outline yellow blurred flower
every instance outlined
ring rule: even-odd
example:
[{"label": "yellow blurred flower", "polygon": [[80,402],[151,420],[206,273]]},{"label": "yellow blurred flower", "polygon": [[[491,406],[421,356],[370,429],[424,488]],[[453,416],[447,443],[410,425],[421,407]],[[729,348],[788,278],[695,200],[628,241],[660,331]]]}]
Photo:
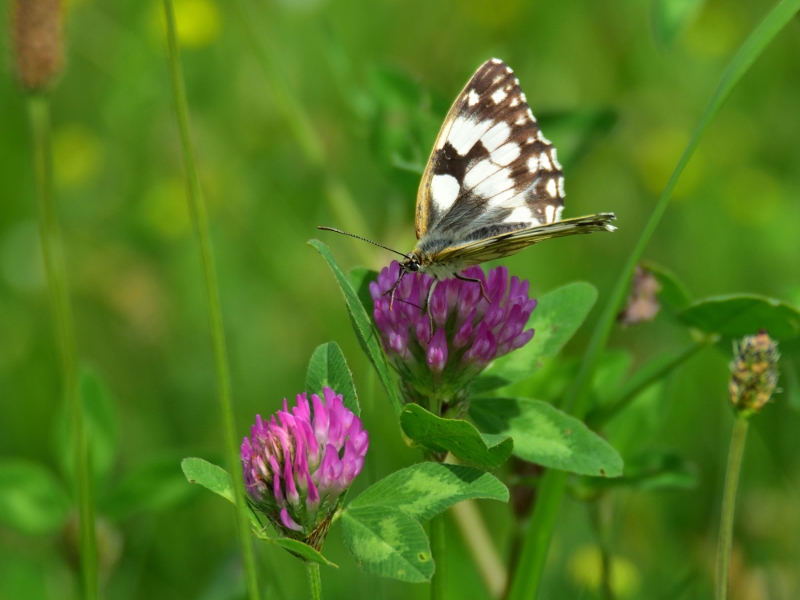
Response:
[{"label": "yellow blurred flower", "polygon": [[[177,36],[180,45],[189,48],[200,48],[210,45],[218,38],[221,27],[221,16],[216,4],[211,0],[173,0],[176,19]],[[158,1],[153,4],[152,21],[153,28],[161,34],[165,31],[164,11],[162,2]]]},{"label": "yellow blurred flower", "polygon": [[[593,545],[587,545],[577,549],[569,559],[568,568],[571,578],[576,585],[595,591],[599,590],[601,585],[601,554],[599,548]],[[614,555],[611,566],[611,587],[616,597],[621,598],[630,597],[637,593],[641,583],[641,578],[635,565],[627,559]]]},{"label": "yellow blurred flower", "polygon": [[79,187],[89,182],[98,171],[102,161],[104,151],[102,142],[92,131],[80,124],[66,124],[55,131],[53,137],[53,149],[54,175],[56,183],[59,187],[68,188]]},{"label": "yellow blurred flower", "polygon": [[[655,195],[660,195],[667,183],[690,138],[688,132],[678,129],[660,129],[643,136],[634,155],[634,160],[637,166],[640,176],[648,191]],[[705,170],[703,156],[696,151],[692,158],[684,171],[673,193],[672,199],[679,200],[685,197],[697,187],[702,179]]]},{"label": "yellow blurred flower", "polygon": [[143,198],[140,212],[142,219],[146,225],[161,237],[168,238],[178,237],[189,231],[191,225],[186,197],[186,186],[184,180],[180,177],[158,180],[147,192]]}]

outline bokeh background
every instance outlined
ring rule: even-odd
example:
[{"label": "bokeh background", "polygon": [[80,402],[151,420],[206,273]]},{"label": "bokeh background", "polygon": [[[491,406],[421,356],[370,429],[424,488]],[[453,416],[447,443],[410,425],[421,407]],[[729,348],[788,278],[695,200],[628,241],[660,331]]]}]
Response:
[{"label": "bokeh background", "polygon": [[[354,338],[339,291],[319,255],[305,244],[320,223],[341,227],[405,251],[413,247],[413,208],[419,175],[448,106],[479,63],[495,55],[512,65],[546,136],[555,142],[566,171],[567,216],[614,210],[618,217],[618,233],[556,240],[508,259],[504,262],[539,294],[574,280],[590,281],[605,299],[731,55],[773,3],[769,0],[655,2],[462,2],[318,0],[175,0],[196,149],[210,216],[229,346],[239,435],[244,435],[256,413],[269,414],[304,386],[306,363],[317,344],[337,340],[352,364],[372,441],[369,461],[356,489],[420,458],[401,442],[397,423]],[[68,65],[53,98],[55,180],[66,245],[80,356],[95,375],[87,383],[106,431],[95,456],[107,599],[224,599],[242,596],[231,506],[188,485],[179,471],[179,458],[194,455],[222,463],[222,437],[198,254],[189,219],[167,67],[159,1],[72,0],[67,9]],[[800,22],[795,18],[767,49],[717,116],[680,184],[645,256],[675,271],[697,297],[749,291],[800,304]],[[711,592],[719,501],[732,416],[726,402],[728,347],[723,345],[702,352],[658,391],[660,409],[611,440],[625,453],[658,448],[677,452],[693,465],[695,489],[665,491],[621,490],[611,493],[611,540],[620,574],[619,598],[708,598]],[[14,80],[8,35],[3,32],[0,104],[0,457],[38,463],[44,480],[68,488],[64,464],[64,422],[57,359],[41,259],[25,103]],[[741,479],[734,554],[733,599],[796,599],[800,594],[800,399],[784,378],[784,391],[753,423]],[[43,523],[34,509],[24,531],[0,520],[0,599],[11,600],[77,598],[70,558],[70,503],[64,500],[55,519]],[[594,598],[599,594],[596,544],[584,503],[567,498],[560,515],[541,598]],[[379,580],[357,570],[335,527],[324,551],[341,568],[322,572],[326,598],[426,598],[428,587]],[[690,340],[687,331],[663,314],[652,323],[614,332],[606,369],[623,373],[657,354],[680,349]],[[298,599],[307,593],[303,566],[279,548],[258,547],[259,566],[272,598]],[[488,598],[452,522],[448,549],[454,598]],[[377,248],[324,234],[342,265],[381,268],[391,256]],[[511,521],[505,506],[480,504],[502,555],[507,556]],[[599,307],[564,352],[579,357]],[[618,382],[610,376],[598,382],[598,393]],[[786,370],[799,353],[786,344]],[[0,31],[8,31],[8,10],[0,11]]]}]

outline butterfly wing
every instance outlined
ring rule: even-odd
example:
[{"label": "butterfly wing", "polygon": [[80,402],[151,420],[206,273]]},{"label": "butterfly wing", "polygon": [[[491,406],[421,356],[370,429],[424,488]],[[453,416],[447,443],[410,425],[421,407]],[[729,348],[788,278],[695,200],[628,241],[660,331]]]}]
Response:
[{"label": "butterfly wing", "polygon": [[525,229],[557,221],[562,211],[564,194],[562,170],[551,142],[544,138],[513,72],[503,61],[492,59],[483,64],[473,76],[450,109],[436,141],[420,185],[417,199],[416,232],[419,239],[435,237],[452,245],[474,237],[475,232],[494,226],[495,235]]},{"label": "butterfly wing", "polygon": [[469,266],[511,255],[531,245],[545,240],[569,235],[590,233],[596,231],[613,231],[617,228],[610,224],[615,218],[614,213],[601,213],[596,215],[567,219],[511,232],[494,232],[490,225],[473,238],[458,245],[445,248],[436,254],[434,259],[437,263],[455,265],[459,270]]}]

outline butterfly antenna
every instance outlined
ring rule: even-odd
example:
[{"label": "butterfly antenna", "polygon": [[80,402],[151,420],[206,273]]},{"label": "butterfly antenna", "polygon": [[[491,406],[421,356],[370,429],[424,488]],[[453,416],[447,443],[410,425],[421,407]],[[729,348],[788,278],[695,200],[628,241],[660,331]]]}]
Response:
[{"label": "butterfly antenna", "polygon": [[346,232],[333,228],[325,226],[318,226],[318,229],[330,231],[364,241],[404,257],[407,258],[407,255],[378,243],[363,237],[350,233]]}]

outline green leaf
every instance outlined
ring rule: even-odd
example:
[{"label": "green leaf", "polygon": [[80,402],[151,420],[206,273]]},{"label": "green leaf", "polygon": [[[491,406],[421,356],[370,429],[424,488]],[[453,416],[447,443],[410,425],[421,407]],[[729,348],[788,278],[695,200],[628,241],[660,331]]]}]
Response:
[{"label": "green leaf", "polygon": [[800,312],[797,308],[775,299],[754,295],[728,295],[703,299],[692,304],[679,313],[678,317],[683,323],[709,333],[717,333],[730,338],[737,338],[755,334],[764,328],[772,338],[779,340],[789,339],[800,334]]},{"label": "green leaf", "polygon": [[579,489],[588,490],[607,489],[613,487],[628,487],[645,491],[685,490],[696,488],[697,478],[696,468],[679,455],[670,452],[650,451],[625,462],[625,476],[613,479],[591,478],[582,478],[579,484]]},{"label": "green leaf", "polygon": [[160,512],[169,510],[184,503],[198,492],[196,488],[186,485],[186,480],[174,457],[165,457],[145,464],[127,473],[106,500],[101,505],[104,513],[112,519],[121,520],[143,511]]},{"label": "green leaf", "polygon": [[[120,440],[120,425],[114,402],[106,384],[101,376],[91,368],[82,368],[80,375],[79,386],[86,434],[90,447],[92,473],[95,479],[101,478],[109,473],[116,459]],[[56,434],[56,442],[58,457],[65,474],[72,480],[75,476],[73,461],[73,450],[72,433],[67,405],[64,403],[62,410],[62,417],[58,419]]]},{"label": "green leaf", "polygon": [[783,357],[781,361],[781,373],[786,383],[785,387],[789,406],[794,410],[800,412],[800,372],[795,361],[791,358]]},{"label": "green leaf", "polygon": [[[231,502],[235,504],[233,483],[229,473],[223,468],[196,457],[184,458],[181,463],[181,467],[186,478],[190,483],[200,485]],[[253,526],[260,529],[262,524],[248,506],[247,512]]]},{"label": "green leaf", "polygon": [[372,316],[374,309],[374,305],[369,288],[370,283],[377,281],[378,276],[378,272],[364,267],[355,267],[348,272],[348,278],[356,292],[359,299],[367,314]]},{"label": "green leaf", "polygon": [[355,508],[374,505],[386,506],[398,509],[421,522],[425,522],[455,504],[464,500],[475,498],[487,498],[508,502],[509,492],[505,485],[492,475],[480,469],[458,465],[423,462],[395,472],[372,485],[351,502],[350,507]]},{"label": "green leaf", "polygon": [[309,394],[316,394],[321,395],[323,387],[327,386],[343,396],[343,404],[358,416],[360,415],[360,408],[352,375],[341,350],[335,342],[330,342],[319,346],[314,352],[308,367],[306,379],[306,390]]},{"label": "green leaf", "polygon": [[331,562],[320,553],[312,547],[306,544],[301,541],[289,538],[274,538],[266,540],[280,546],[295,555],[305,560],[327,566],[338,567],[337,565]]},{"label": "green leaf", "polygon": [[37,463],[13,459],[0,461],[0,522],[25,534],[34,535],[52,533],[61,528],[70,510],[71,503],[67,492],[59,480],[47,469]]},{"label": "green leaf", "polygon": [[688,289],[685,285],[671,270],[650,261],[644,261],[642,266],[655,277],[661,287],[657,295],[662,306],[673,313],[678,313],[689,305],[692,301],[692,297]]},{"label": "green leaf", "polygon": [[408,437],[419,444],[436,452],[450,452],[463,462],[486,468],[494,468],[505,462],[511,455],[513,448],[513,442],[509,436],[481,434],[470,422],[458,419],[448,419],[437,417],[417,404],[408,404],[400,416],[401,427]]},{"label": "green leaf", "polygon": [[653,33],[656,40],[661,46],[671,46],[681,33],[687,29],[704,4],[704,0],[652,0],[652,17]]},{"label": "green leaf", "polygon": [[395,411],[399,415],[402,410],[402,403],[379,341],[377,334],[373,328],[371,320],[367,314],[356,292],[333,257],[328,247],[319,240],[311,240],[307,243],[315,248],[324,258],[332,271],[343,294],[353,328],[360,345],[374,367]]},{"label": "green leaf", "polygon": [[539,299],[537,307],[533,311],[526,327],[535,329],[534,337],[526,346],[492,362],[476,380],[473,385],[474,392],[485,392],[503,387],[531,376],[543,366],[543,361],[556,355],[582,324],[597,299],[597,291],[592,285],[584,282],[575,282],[549,292]]},{"label": "green leaf", "polygon": [[560,411],[548,403],[527,399],[497,398],[471,400],[470,415],[481,429],[495,434],[512,436],[514,443],[514,454],[521,459],[547,467],[591,476],[616,477],[622,474],[623,462],[616,450],[579,420]]},{"label": "green leaf", "polygon": [[424,582],[430,580],[435,569],[427,537],[422,526],[418,521],[397,509],[385,506],[365,506],[363,507],[348,507],[342,514],[341,519],[345,544],[353,555],[357,563],[363,570],[382,576],[409,582]]},{"label": "green leaf", "polygon": [[606,350],[599,362],[592,381],[593,393],[595,399],[594,403],[602,405],[608,402],[623,385],[624,380],[633,362],[633,355],[626,350]]}]

